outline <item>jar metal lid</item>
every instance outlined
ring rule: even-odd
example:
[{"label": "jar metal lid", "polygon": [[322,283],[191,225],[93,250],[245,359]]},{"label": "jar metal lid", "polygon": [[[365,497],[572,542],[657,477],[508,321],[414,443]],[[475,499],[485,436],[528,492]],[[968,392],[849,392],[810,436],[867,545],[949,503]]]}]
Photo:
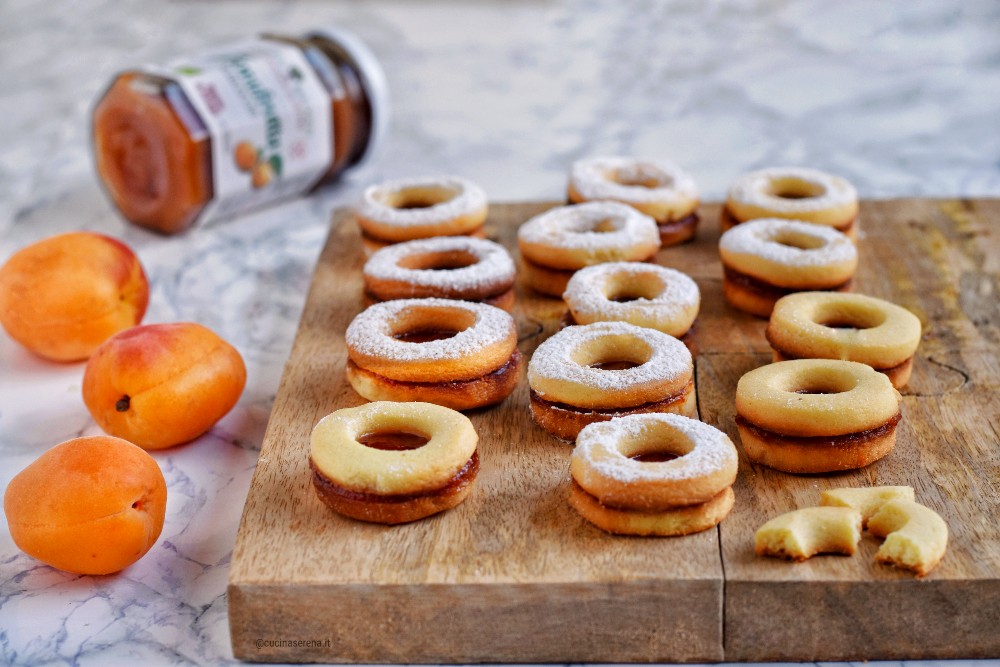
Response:
[{"label": "jar metal lid", "polygon": [[379,150],[387,135],[391,116],[389,88],[384,70],[369,46],[353,32],[337,27],[327,27],[307,33],[306,38],[323,38],[336,44],[344,50],[355,63],[363,86],[369,99],[369,105],[371,112],[371,136],[362,154],[355,165],[361,166],[368,162]]}]

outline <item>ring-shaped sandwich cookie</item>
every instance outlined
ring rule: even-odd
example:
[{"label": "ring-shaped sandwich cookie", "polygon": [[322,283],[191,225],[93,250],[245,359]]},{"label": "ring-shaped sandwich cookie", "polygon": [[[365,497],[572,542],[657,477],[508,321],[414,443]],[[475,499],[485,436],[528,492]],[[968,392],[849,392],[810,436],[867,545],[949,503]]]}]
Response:
[{"label": "ring-shaped sandwich cookie", "polygon": [[769,317],[777,300],[790,293],[805,291],[849,291],[858,260],[857,249],[848,238],[834,229],[793,220],[761,219],[742,224],[724,233],[720,239],[719,252],[724,271],[723,282],[723,295],[730,305],[759,317]]},{"label": "ring-shaped sandwich cookie", "polygon": [[486,303],[511,311],[514,304],[515,265],[506,249],[492,241],[465,236],[445,236],[403,242],[386,247],[372,254],[362,268],[367,304],[405,298],[442,298]]},{"label": "ring-shaped sandwich cookie", "polygon": [[424,401],[459,410],[475,408],[498,403],[512,392],[518,381],[522,364],[513,320],[509,313],[488,304],[442,299],[401,299],[374,304],[354,318],[345,335],[348,357],[346,372],[348,381],[358,393],[369,400]]},{"label": "ring-shaped sandwich cookie", "polygon": [[[363,521],[387,524],[398,524],[417,520],[456,506],[469,496],[478,473],[477,434],[470,420],[459,412],[429,403],[372,402],[358,407],[341,409],[320,420],[311,433],[310,464],[314,488],[322,501],[337,513]],[[386,434],[402,433],[419,437],[427,442],[418,447],[402,449],[376,447],[361,441],[378,441],[371,436]]]},{"label": "ring-shaped sandwich cookie", "polygon": [[696,283],[684,273],[654,264],[637,262],[612,262],[584,268],[576,272],[570,280],[563,296],[569,309],[573,322],[577,324],[589,324],[601,321],[620,321],[658,330],[678,338],[684,336],[694,323],[700,309],[700,292]]},{"label": "ring-shaped sandwich cookie", "polygon": [[488,202],[484,191],[477,185],[463,178],[448,176],[444,177],[418,177],[393,180],[370,186],[364,190],[361,200],[355,208],[355,217],[362,233],[362,240],[366,253],[370,254],[390,244],[422,238],[459,235],[484,236],[483,227],[488,213]]},{"label": "ring-shaped sandwich cookie", "polygon": [[799,473],[831,472],[863,467],[887,455],[896,444],[896,427],[901,418],[899,395],[886,376],[866,365],[855,362],[819,359],[802,359],[772,363],[748,372],[738,382],[736,396],[736,422],[745,454],[751,460],[786,472]]},{"label": "ring-shaped sandwich cookie", "polygon": [[766,330],[766,337],[774,352],[774,361],[802,358],[841,359],[863,363],[886,375],[898,390],[910,380],[914,356],[921,338],[921,324],[919,319],[906,309],[886,301],[865,295],[828,292],[801,292],[783,297],[776,302]]},{"label": "ring-shaped sandwich cookie", "polygon": [[698,190],[692,178],[677,165],[669,160],[627,157],[599,157],[575,161],[571,168],[568,189],[568,199],[570,203],[604,200],[617,201],[631,206],[651,217],[656,221],[663,247],[673,246],[692,239],[695,235],[699,219],[697,212],[699,201]]},{"label": "ring-shaped sandwich cookie", "polygon": [[685,345],[675,338],[659,331],[620,322],[599,322],[593,324],[567,327],[550,337],[537,348],[529,363],[530,408],[534,420],[544,429],[561,439],[572,441],[585,425],[637,413],[668,412],[690,416],[696,411],[692,357]]},{"label": "ring-shaped sandwich cookie", "polygon": [[576,271],[587,266],[614,261],[644,261],[650,259],[660,247],[659,233],[653,219],[627,205],[610,201],[596,201],[577,205],[556,207],[530,219],[518,228],[518,244],[522,258],[521,269],[526,283],[539,293],[559,297],[565,292],[569,280]]},{"label": "ring-shaped sandwich cookie", "polygon": [[852,241],[856,240],[859,205],[856,190],[846,179],[815,169],[799,167],[775,167],[755,171],[742,175],[730,187],[720,218],[720,227],[723,232],[750,220],[765,218],[786,218],[829,227],[846,234]]},{"label": "ring-shaped sandwich cookie", "polygon": [[570,503],[586,520],[611,533],[634,535],[683,535],[707,529],[719,523],[728,513],[735,501],[731,486],[736,476],[738,461],[735,447],[724,433],[700,421],[679,415],[653,413],[633,415],[590,425],[581,431],[571,458],[571,478]]}]

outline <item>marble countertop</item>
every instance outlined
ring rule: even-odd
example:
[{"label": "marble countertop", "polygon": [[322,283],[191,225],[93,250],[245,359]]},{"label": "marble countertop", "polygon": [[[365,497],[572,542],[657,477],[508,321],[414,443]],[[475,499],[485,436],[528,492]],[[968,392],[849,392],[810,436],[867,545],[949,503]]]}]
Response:
[{"label": "marble countertop", "polygon": [[[671,157],[697,178],[705,200],[719,200],[733,177],[748,169],[787,163],[815,166],[850,178],[863,197],[1000,195],[1000,6],[988,0],[961,2],[598,2],[313,2],[141,3],[137,0],[93,0],[65,3],[6,0],[0,10],[0,263],[22,246],[54,233],[88,228],[121,238],[138,252],[153,285],[146,322],[201,321],[237,346],[248,364],[249,384],[237,408],[194,443],[154,454],[170,486],[166,522],[160,541],[145,558],[115,577],[75,576],[45,566],[16,550],[4,523],[0,533],[0,664],[219,664],[233,661],[227,624],[225,586],[236,529],[272,402],[332,209],[353,202],[364,185],[387,177],[454,172],[479,182],[495,201],[562,197],[568,163],[582,156],[621,153]],[[330,24],[352,28],[367,39],[387,68],[396,116],[390,137],[377,161],[314,197],[164,238],[128,225],[115,213],[96,184],[88,148],[88,119],[93,100],[116,70],[266,30],[291,33]],[[82,364],[54,365],[33,357],[0,333],[0,488],[48,447],[72,437],[99,433],[80,399]]]}]

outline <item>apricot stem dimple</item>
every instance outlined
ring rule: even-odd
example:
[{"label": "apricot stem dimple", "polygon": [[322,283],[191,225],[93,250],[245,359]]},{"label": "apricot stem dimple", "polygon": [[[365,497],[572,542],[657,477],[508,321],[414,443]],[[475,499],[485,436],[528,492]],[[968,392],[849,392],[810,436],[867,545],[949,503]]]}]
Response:
[{"label": "apricot stem dimple", "polygon": [[125,412],[129,410],[130,406],[130,395],[124,395],[115,403],[115,407],[118,412]]}]

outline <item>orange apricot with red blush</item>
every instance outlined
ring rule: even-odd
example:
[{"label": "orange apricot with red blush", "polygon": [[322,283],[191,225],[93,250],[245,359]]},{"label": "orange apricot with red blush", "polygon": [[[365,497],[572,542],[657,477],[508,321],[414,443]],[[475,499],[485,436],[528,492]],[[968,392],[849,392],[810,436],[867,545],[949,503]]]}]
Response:
[{"label": "orange apricot with red blush", "polygon": [[99,345],[111,336],[140,322],[145,314],[149,296],[149,283],[138,258],[128,246],[111,237],[89,232],[75,232],[54,236],[25,247],[13,255],[0,269],[0,323],[12,338],[39,356],[56,361],[76,361],[88,358]]},{"label": "orange apricot with red blush", "polygon": [[246,384],[246,369],[242,357],[235,348],[206,327],[193,323],[175,323],[138,326],[115,335],[98,348],[87,363],[83,379],[83,400],[98,425],[108,434],[127,439],[145,449],[160,449],[190,441],[207,431],[235,405]]},{"label": "orange apricot with red blush", "polygon": [[164,522],[167,492],[164,478],[155,460],[144,450],[124,440],[106,436],[73,439],[52,447],[12,479],[4,495],[4,510],[14,543],[25,553],[51,566],[73,573],[101,575],[117,572],[131,565],[148,552],[160,536]]}]

